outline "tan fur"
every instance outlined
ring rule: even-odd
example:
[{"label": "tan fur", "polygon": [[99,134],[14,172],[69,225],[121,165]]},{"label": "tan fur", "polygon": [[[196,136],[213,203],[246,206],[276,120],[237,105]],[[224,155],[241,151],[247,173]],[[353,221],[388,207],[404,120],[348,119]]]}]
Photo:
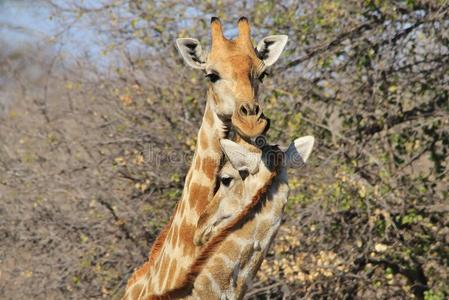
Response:
[{"label": "tan fur", "polygon": [[[208,196],[209,191],[209,187],[196,183],[192,183],[190,188],[189,195],[189,199],[190,207],[196,209],[197,206],[201,206],[201,202],[197,201],[194,200],[199,199],[206,199]],[[205,160],[201,163],[205,164]]]},{"label": "tan fur", "polygon": [[200,147],[204,150],[208,148],[208,144],[207,137],[205,133],[206,132],[201,132],[200,137],[199,144],[200,142]]}]

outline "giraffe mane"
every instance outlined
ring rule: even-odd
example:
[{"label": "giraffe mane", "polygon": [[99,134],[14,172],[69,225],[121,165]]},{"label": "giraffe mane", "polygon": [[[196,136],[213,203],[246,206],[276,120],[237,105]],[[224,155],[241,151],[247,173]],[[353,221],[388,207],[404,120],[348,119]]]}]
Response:
[{"label": "giraffe mane", "polygon": [[272,173],[267,183],[261,188],[257,192],[249,204],[245,206],[245,207],[234,220],[225,227],[206,244],[191,266],[189,271],[180,286],[179,286],[167,291],[160,295],[151,295],[147,298],[150,300],[168,300],[188,296],[193,289],[194,282],[196,278],[201,272],[208,261],[213,255],[222,242],[235,230],[243,226],[251,214],[262,203],[261,198],[266,195],[266,194],[278,172],[277,168]]},{"label": "giraffe mane", "polygon": [[[153,244],[149,252],[148,259],[142,266],[136,269],[130,279],[128,280],[127,287],[129,287],[136,283],[138,279],[142,276],[147,273],[147,272],[153,265],[158,255],[159,254],[166,239],[174,218],[174,214],[173,214],[168,222],[160,232]],[[175,208],[175,212],[178,207],[178,203]]]}]

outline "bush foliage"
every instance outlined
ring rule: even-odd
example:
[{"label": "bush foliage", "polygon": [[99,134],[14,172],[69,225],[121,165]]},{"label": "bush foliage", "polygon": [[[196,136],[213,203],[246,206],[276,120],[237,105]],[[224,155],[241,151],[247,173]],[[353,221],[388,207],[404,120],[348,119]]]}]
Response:
[{"label": "bush foliage", "polygon": [[[449,101],[449,7],[446,1],[241,1],[100,1],[95,4],[84,1],[43,1],[61,30],[49,40],[19,48],[0,48],[0,91],[8,100],[0,120],[0,299],[26,298],[119,298],[133,269],[144,261],[153,240],[168,218],[180,194],[193,151],[205,103],[206,83],[201,73],[184,66],[174,46],[175,37],[194,37],[209,45],[209,19],[213,14],[221,18],[228,37],[234,37],[236,21],[243,12],[250,20],[255,41],[269,34],[286,34],[290,37],[286,50],[266,81],[259,99],[272,123],[268,138],[272,142],[282,144],[302,135],[314,135],[318,143],[307,167],[290,175],[291,194],[283,227],[247,297],[254,298],[287,298],[446,299],[449,295]],[[84,30],[95,35],[87,48],[70,49],[70,35]]]}]

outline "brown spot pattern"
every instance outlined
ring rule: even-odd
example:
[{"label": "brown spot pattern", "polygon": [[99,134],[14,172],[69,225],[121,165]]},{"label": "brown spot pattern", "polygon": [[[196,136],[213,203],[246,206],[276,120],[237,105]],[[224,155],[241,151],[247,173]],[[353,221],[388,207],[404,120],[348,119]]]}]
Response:
[{"label": "brown spot pattern", "polygon": [[160,281],[158,282],[162,283],[163,282],[161,277],[159,276],[164,276],[165,279],[165,274],[167,273],[168,267],[170,261],[168,257],[164,254],[162,259],[161,264],[158,271],[159,279]]},{"label": "brown spot pattern", "polygon": [[229,270],[225,264],[225,262],[222,258],[215,256],[212,261],[210,265],[208,268],[211,272],[212,276],[222,291],[226,289],[229,285],[230,284],[230,280],[231,270]]},{"label": "brown spot pattern", "polygon": [[131,299],[138,299],[139,296],[143,288],[143,285],[141,284],[137,284],[132,288],[131,293]]},{"label": "brown spot pattern", "polygon": [[210,148],[214,151],[220,153],[222,153],[221,146],[219,140],[220,139],[215,139],[210,141]]},{"label": "brown spot pattern", "polygon": [[214,293],[211,287],[212,287],[212,283],[210,282],[209,278],[203,275],[203,276],[198,277],[198,279],[195,283],[195,287],[199,287],[196,290],[200,299],[214,299]]},{"label": "brown spot pattern", "polygon": [[189,193],[189,200],[190,208],[195,208],[197,212],[202,212],[207,204],[208,202],[208,197],[210,189],[208,186],[204,186],[197,183],[192,183],[191,186]]},{"label": "brown spot pattern", "polygon": [[238,244],[236,242],[229,240],[225,240],[227,241],[224,241],[218,252],[221,253],[223,253],[227,256],[232,260],[235,260],[238,256],[240,252],[240,248]]},{"label": "brown spot pattern", "polygon": [[218,161],[210,157],[205,157],[202,161],[202,170],[207,177],[208,178],[211,180],[214,179],[215,176],[217,172],[216,172],[218,165]]},{"label": "brown spot pattern", "polygon": [[133,285],[143,276],[148,272],[150,266],[149,262],[146,262],[145,264],[136,270],[129,280],[127,286],[129,287]]},{"label": "brown spot pattern", "polygon": [[251,237],[254,231],[257,224],[255,218],[251,218],[253,219],[248,220],[246,224],[236,232],[236,236],[246,238]]},{"label": "brown spot pattern", "polygon": [[195,252],[195,247],[193,243],[193,239],[195,228],[196,227],[192,224],[187,223],[187,221],[185,221],[180,225],[179,232],[179,242],[182,246],[183,245],[182,249],[184,256],[193,256]]}]

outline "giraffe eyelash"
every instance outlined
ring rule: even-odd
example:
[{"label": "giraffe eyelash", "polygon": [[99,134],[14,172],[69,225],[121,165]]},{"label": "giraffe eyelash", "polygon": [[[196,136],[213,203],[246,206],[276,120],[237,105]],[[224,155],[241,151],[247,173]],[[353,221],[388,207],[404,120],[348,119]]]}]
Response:
[{"label": "giraffe eyelash", "polygon": [[229,187],[232,182],[233,178],[229,176],[222,176],[220,179],[220,183],[227,187]]},{"label": "giraffe eyelash", "polygon": [[220,75],[215,71],[211,71],[211,72],[205,75],[205,76],[210,82],[214,83],[221,79]]}]

